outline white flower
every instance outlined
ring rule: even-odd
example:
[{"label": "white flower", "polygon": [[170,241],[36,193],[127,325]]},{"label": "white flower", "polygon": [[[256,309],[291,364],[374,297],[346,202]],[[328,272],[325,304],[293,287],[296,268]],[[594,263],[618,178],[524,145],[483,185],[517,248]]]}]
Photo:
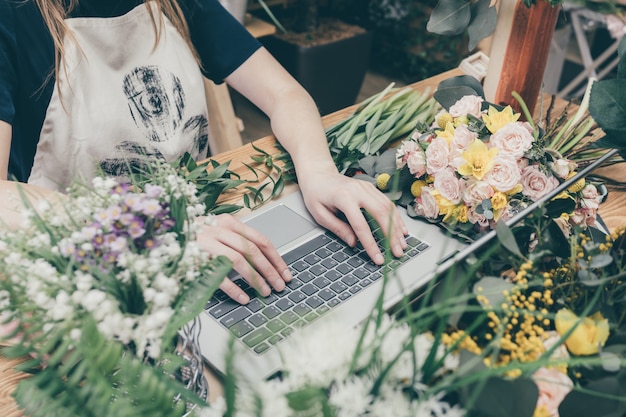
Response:
[{"label": "white flower", "polygon": [[339,381],[333,385],[329,397],[329,403],[338,409],[338,417],[359,417],[364,415],[372,400],[370,393],[372,386],[372,381],[366,378],[361,378],[353,376],[345,380]]},{"label": "white flower", "polygon": [[463,193],[462,182],[456,177],[454,173],[449,170],[439,170],[434,176],[434,181],[433,185],[436,190],[439,191],[440,195],[444,198],[457,205],[461,201]]},{"label": "white flower", "polygon": [[449,146],[445,139],[437,136],[428,147],[425,152],[427,160],[427,172],[431,175],[439,171],[448,167],[450,158]]},{"label": "white flower", "polygon": [[522,192],[532,200],[536,201],[543,196],[551,191],[559,185],[558,181],[555,177],[546,175],[535,165],[530,165],[523,169],[521,181],[523,188]]},{"label": "white flower", "polygon": [[553,173],[558,177],[562,179],[566,179],[572,171],[573,172],[576,167],[576,163],[569,160],[563,159],[559,159],[549,163],[549,165]]},{"label": "white flower", "polygon": [[473,95],[467,95],[459,99],[455,104],[450,107],[449,112],[454,118],[462,116],[466,116],[469,114],[479,118],[483,110],[481,110],[483,101],[482,97]]},{"label": "white flower", "polygon": [[421,194],[420,198],[416,199],[416,210],[418,214],[422,215],[427,218],[434,219],[439,216],[439,207],[437,202],[432,193],[434,191],[429,187],[424,187]]},{"label": "white flower", "polygon": [[573,388],[573,383],[568,376],[556,369],[543,367],[539,369],[533,374],[533,378],[539,390],[539,395],[537,407],[544,406],[550,414],[550,417],[559,417],[558,407],[566,396]]},{"label": "white flower", "polygon": [[498,148],[500,150],[499,154],[510,155],[517,159],[522,158],[527,151],[531,149],[534,139],[526,124],[519,122],[513,122],[505,125],[492,135],[489,142],[491,146]]},{"label": "white flower", "polygon": [[483,179],[494,188],[498,191],[506,193],[520,185],[521,179],[521,173],[516,161],[512,155],[502,155],[498,154],[494,159],[492,169],[487,173]]}]

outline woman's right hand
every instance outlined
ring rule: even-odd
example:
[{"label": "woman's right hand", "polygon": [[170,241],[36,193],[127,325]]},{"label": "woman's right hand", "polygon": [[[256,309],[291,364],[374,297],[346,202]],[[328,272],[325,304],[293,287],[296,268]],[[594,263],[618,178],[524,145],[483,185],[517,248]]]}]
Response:
[{"label": "woman's right hand", "polygon": [[[229,214],[222,214],[214,217],[211,221],[207,221],[198,237],[198,241],[203,249],[211,255],[215,256],[224,255],[233,262],[234,269],[254,288],[263,296],[268,296],[271,292],[271,288],[277,291],[283,291],[286,283],[292,279],[292,275],[288,267],[268,238],[256,230]],[[220,289],[237,302],[245,304],[250,301],[249,296],[238,286],[227,277],[220,285]]]}]

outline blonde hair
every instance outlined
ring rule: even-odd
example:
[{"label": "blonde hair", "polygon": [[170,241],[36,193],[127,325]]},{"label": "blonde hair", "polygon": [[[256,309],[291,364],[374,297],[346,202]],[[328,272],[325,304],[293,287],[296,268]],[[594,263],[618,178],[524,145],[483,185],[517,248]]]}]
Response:
[{"label": "blonde hair", "polygon": [[[35,0],[45,23],[49,30],[52,38],[55,50],[55,66],[54,71],[57,75],[64,62],[64,56],[65,52],[64,41],[66,35],[73,41],[78,44],[72,33],[69,29],[65,21],[67,17],[74,8],[78,6],[79,0]],[[182,36],[189,46],[197,61],[199,61],[197,53],[191,41],[188,24],[180,7],[176,0],[145,0],[144,3],[150,15],[152,21],[155,34],[155,48],[159,42],[164,22],[163,16],[167,17]],[[149,3],[154,3],[156,6],[157,13],[154,12]],[[63,5],[67,2],[67,8]]]}]

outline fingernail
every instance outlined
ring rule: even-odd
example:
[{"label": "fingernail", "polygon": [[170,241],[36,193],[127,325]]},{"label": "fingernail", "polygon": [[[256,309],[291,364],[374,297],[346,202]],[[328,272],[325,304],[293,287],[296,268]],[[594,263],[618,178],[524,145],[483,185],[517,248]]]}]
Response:
[{"label": "fingernail", "polygon": [[249,297],[244,293],[245,294],[240,294],[237,299],[241,304],[247,304],[249,301]]},{"label": "fingernail", "polygon": [[291,273],[290,269],[285,269],[287,270],[283,271],[282,276],[285,281],[290,281],[293,277],[292,273]]},{"label": "fingernail", "polygon": [[379,265],[383,264],[384,262],[384,258],[382,254],[378,254],[374,256],[374,262]]},{"label": "fingernail", "polygon": [[395,248],[394,252],[397,254],[402,254],[404,252],[404,248],[400,245],[396,245]]}]

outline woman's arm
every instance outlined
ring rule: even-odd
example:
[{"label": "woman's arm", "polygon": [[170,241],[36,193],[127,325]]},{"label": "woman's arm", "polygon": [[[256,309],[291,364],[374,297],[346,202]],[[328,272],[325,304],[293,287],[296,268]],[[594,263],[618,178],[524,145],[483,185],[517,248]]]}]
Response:
[{"label": "woman's arm", "polygon": [[6,122],[0,120],[0,180],[7,180],[8,176],[8,167],[12,134],[12,126]]},{"label": "woman's arm", "polygon": [[[293,158],[299,183],[308,208],[316,221],[351,245],[360,241],[373,261],[379,264],[383,264],[383,257],[361,212],[362,207],[372,215],[390,238],[391,247],[394,255],[401,256],[406,245],[404,237],[406,229],[393,203],[371,184],[344,176],[338,173],[330,154],[320,116],[314,101],[306,91],[271,55],[266,49],[262,48],[256,52],[226,79],[229,84],[245,96],[269,116],[274,134]],[[336,215],[339,210],[348,218],[348,225]]]}]

